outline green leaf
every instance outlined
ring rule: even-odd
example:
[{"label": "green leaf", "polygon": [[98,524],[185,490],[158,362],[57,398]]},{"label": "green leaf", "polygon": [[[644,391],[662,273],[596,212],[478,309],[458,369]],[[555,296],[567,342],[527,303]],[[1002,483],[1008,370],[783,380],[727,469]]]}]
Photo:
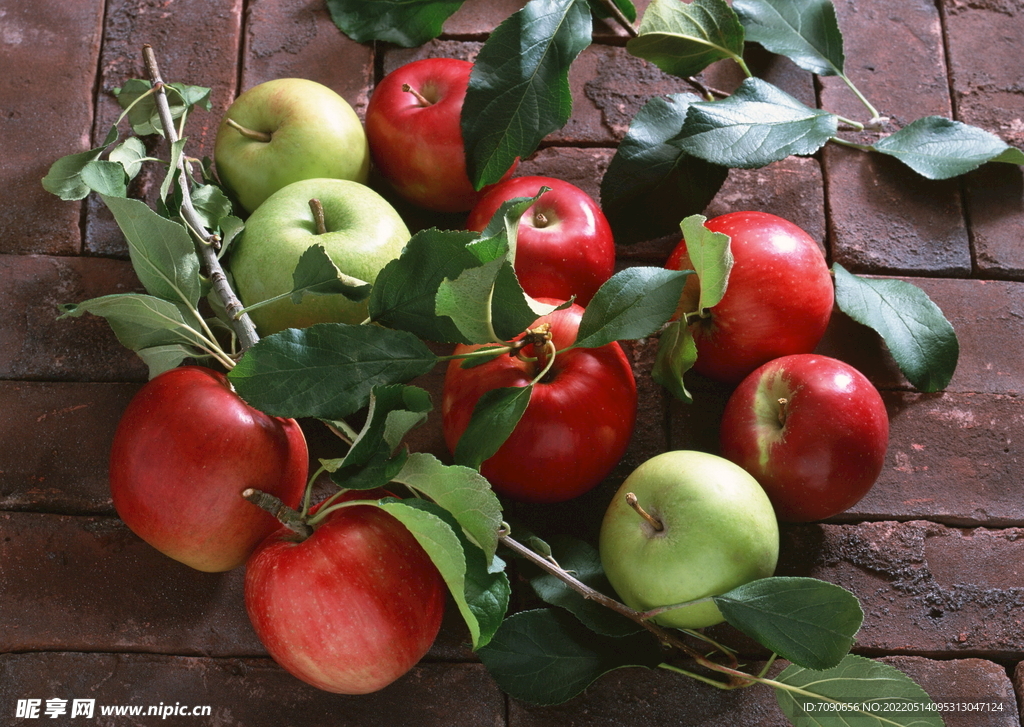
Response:
[{"label": "green leaf", "polygon": [[113,143],[118,137],[117,128],[115,124],[110,129],[106,138],[101,146],[85,151],[64,156],[52,163],[47,173],[41,181],[43,188],[47,191],[66,201],[71,201],[83,199],[90,193],[91,189],[81,176],[83,169],[91,162],[98,159],[109,145]]},{"label": "green leaf", "polygon": [[689,271],[677,271],[658,267],[630,266],[615,274],[598,289],[582,316],[574,348],[596,348],[613,341],[639,339],[651,335],[667,322],[676,311]]},{"label": "green leaf", "polygon": [[937,306],[922,289],[908,282],[894,279],[867,278],[851,274],[838,264],[834,264],[836,302],[839,308],[856,321],[873,329],[881,336],[898,366],[913,386],[923,392],[935,392],[946,388],[955,371],[959,354],[959,345],[955,330]]},{"label": "green leaf", "polygon": [[820,670],[836,667],[848,653],[863,622],[863,612],[856,596],[839,586],[812,578],[798,577],[772,577],[756,580],[712,599],[729,623],[783,658],[803,667]]},{"label": "green leaf", "polygon": [[437,293],[444,280],[457,278],[464,270],[481,265],[479,258],[468,248],[469,244],[479,239],[478,233],[469,231],[443,231],[432,228],[415,233],[398,259],[390,261],[378,274],[368,302],[370,319],[386,327],[409,331],[424,339],[440,342],[461,343],[468,342],[451,318],[436,312]]},{"label": "green leaf", "polygon": [[676,398],[685,403],[692,403],[692,397],[685,386],[683,375],[693,367],[697,357],[696,345],[689,325],[684,320],[676,320],[667,327],[660,337],[652,373],[654,381],[667,389]]},{"label": "green leaf", "polygon": [[[774,679],[784,687],[775,686],[776,697],[781,709],[795,727],[818,727],[825,724],[841,724],[847,727],[942,727],[943,721],[931,698],[904,673],[888,665],[855,655],[847,655],[838,666],[821,672],[791,665]],[[878,707],[874,712],[862,707]]]},{"label": "green leaf", "polygon": [[484,553],[488,561],[494,557],[498,543],[498,532],[502,523],[502,512],[501,505],[486,479],[473,469],[456,465],[446,465],[431,454],[415,452],[410,454],[404,468],[394,476],[394,481],[402,484],[447,510]]},{"label": "green leaf", "polygon": [[705,227],[706,217],[699,215],[693,215],[683,220],[680,227],[686,244],[687,255],[700,283],[700,292],[697,311],[683,311],[687,313],[693,312],[703,315],[707,310],[720,302],[726,291],[734,260],[731,250],[731,240],[728,235],[720,232],[713,232]]},{"label": "green leaf", "polygon": [[92,190],[104,196],[127,197],[127,190],[128,178],[124,166],[115,161],[97,159],[87,163],[81,170],[81,181]]},{"label": "green leaf", "polygon": [[746,31],[746,39],[760,44],[771,52],[788,57],[802,68],[818,75],[843,75],[844,59],[843,40],[832,0],[734,0],[733,7]]},{"label": "green leaf", "polygon": [[107,159],[121,164],[129,179],[134,179],[141,169],[143,162],[148,156],[144,143],[137,137],[130,137],[110,151]]},{"label": "green leaf", "polygon": [[[537,596],[547,603],[568,610],[590,629],[599,634],[616,637],[626,636],[643,631],[642,626],[602,605],[586,598],[555,576],[539,570],[530,580],[530,584]],[[614,591],[604,573],[598,551],[585,542],[568,536],[557,536],[550,541],[551,556],[560,567],[573,575],[576,579],[597,591],[614,597]]]},{"label": "green leaf", "polygon": [[[617,7],[630,23],[636,22],[637,14],[637,9],[631,0],[612,0]],[[608,18],[612,16],[603,0],[589,0],[592,13],[599,18]]]},{"label": "green leaf", "polygon": [[298,304],[305,295],[327,295],[340,294],[353,301],[365,300],[370,294],[373,285],[341,272],[328,254],[324,246],[318,243],[306,249],[300,257],[293,274],[293,287],[290,298],[293,303]]},{"label": "green leaf", "polygon": [[571,116],[572,102],[567,73],[573,61],[591,43],[592,19],[587,0],[529,0],[524,7],[499,24],[484,43],[475,61],[462,111],[461,120],[469,177],[477,189],[497,182],[518,158],[525,158],[536,150],[544,137],[563,126]]},{"label": "green leaf", "polygon": [[1024,165],[1024,151],[1006,144],[998,136],[979,128],[938,116],[930,116],[917,120],[896,132],[876,142],[872,147],[875,151],[895,157],[926,178],[934,180],[948,179],[967,173],[987,162],[993,161]]},{"label": "green leaf", "polygon": [[150,379],[164,372],[177,367],[188,358],[197,358],[197,352],[190,347],[180,344],[165,344],[140,349],[135,352],[148,367],[148,374]]},{"label": "green leaf", "polygon": [[480,397],[475,406],[468,425],[457,443],[454,453],[455,463],[478,470],[482,463],[496,452],[512,433],[528,406],[532,393],[532,384],[521,387],[504,387],[489,390]]},{"label": "green leaf", "polygon": [[225,220],[232,217],[232,203],[225,193],[217,186],[212,184],[204,184],[192,188],[191,195],[193,206],[205,227],[210,230],[217,230],[221,227]]},{"label": "green leaf", "polygon": [[644,12],[638,36],[627,41],[627,50],[633,55],[650,61],[667,73],[684,78],[698,74],[715,61],[730,58],[741,63],[744,46],[744,30],[734,12],[724,0],[694,0],[688,4],[676,0],[653,0]]},{"label": "green leaf", "polygon": [[102,200],[111,211],[119,227],[126,237],[133,267],[145,289],[152,295],[195,308],[201,295],[201,284],[199,274],[199,260],[191,237],[181,224],[162,217],[144,202],[134,199],[104,196]]},{"label": "green leaf", "polygon": [[312,417],[330,420],[342,418],[368,405],[371,390],[378,385],[407,382],[431,370],[438,359],[415,335],[378,326],[322,323],[302,329],[289,329],[267,336],[248,349],[228,376],[239,395],[253,406],[271,415],[286,417]]},{"label": "green leaf", "polygon": [[437,293],[436,306],[436,314],[450,317],[464,337],[471,343],[477,344],[501,342],[493,328],[492,309],[492,294],[498,274],[503,265],[510,265],[504,257],[464,270],[454,280],[446,279],[440,285]]},{"label": "green leaf", "polygon": [[771,84],[757,78],[747,78],[731,96],[719,101],[692,103],[682,131],[669,142],[687,153],[712,163],[734,168],[758,168],[793,155],[811,155],[837,133],[838,118],[825,110],[810,108]]},{"label": "green leaf", "polygon": [[441,34],[444,23],[462,4],[464,0],[327,0],[327,7],[336,26],[351,39],[361,43],[384,41],[408,48],[419,46]]},{"label": "green leaf", "polygon": [[652,97],[636,114],[602,178],[600,196],[603,210],[614,232],[617,244],[630,244],[674,233],[678,228],[680,218],[703,211],[722,187],[729,169],[689,155],[667,142],[681,130],[691,103],[701,101],[698,96],[686,93]]},{"label": "green leaf", "polygon": [[[140,79],[130,79],[120,88],[113,90],[118,102],[125,111],[134,132],[140,136],[155,134],[165,135],[155,98],[155,94],[149,93],[152,86],[151,81]],[[165,92],[172,119],[177,122],[197,105],[209,111],[212,107],[209,88],[178,83],[165,84]]]},{"label": "green leaf", "polygon": [[440,571],[469,629],[474,649],[482,647],[489,642],[501,624],[507,609],[510,587],[507,577],[503,571],[504,564],[499,558],[486,559],[481,550],[466,539],[454,518],[443,508],[432,503],[413,498],[404,500],[385,500],[380,503],[383,508],[406,525]]},{"label": "green leaf", "polygon": [[580,623],[574,616],[559,609],[541,609],[518,613],[506,619],[490,643],[478,652],[479,657],[500,688],[515,699],[542,705],[558,704],[576,696],[600,676],[615,669],[632,666],[655,667],[662,659],[657,645],[645,634],[617,638],[595,634]]}]

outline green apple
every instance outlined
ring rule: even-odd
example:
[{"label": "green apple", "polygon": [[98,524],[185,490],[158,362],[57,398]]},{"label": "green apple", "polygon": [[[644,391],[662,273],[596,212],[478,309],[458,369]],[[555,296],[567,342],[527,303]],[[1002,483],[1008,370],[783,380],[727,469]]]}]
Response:
[{"label": "green apple", "polygon": [[[341,273],[372,284],[380,270],[390,261],[398,257],[411,236],[407,226],[394,208],[375,191],[357,182],[335,179],[312,179],[293,183],[274,193],[249,217],[231,252],[230,267],[239,298],[246,307],[289,293],[293,288],[293,273],[301,255],[314,244],[322,245]],[[303,328],[319,322],[361,323],[367,316],[367,301],[355,302],[341,295],[304,296],[298,305],[287,297],[255,308],[249,313],[259,333],[264,336],[288,328]],[[320,231],[310,204],[311,199],[318,199],[323,210],[324,231]]]},{"label": "green apple", "polygon": [[370,158],[367,139],[361,120],[347,101],[327,86],[307,79],[283,78],[262,83],[243,92],[228,109],[218,128],[214,150],[215,165],[219,178],[246,211],[251,213],[272,193],[293,182],[315,178],[336,178],[365,183],[368,177]]},{"label": "green apple", "polygon": [[689,605],[662,611],[652,619],[661,625],[686,629],[703,628],[725,620],[710,596],[719,595],[751,581],[774,574],[779,552],[779,528],[771,503],[755,479],[738,466],[721,457],[699,451],[669,451],[645,461],[626,478],[606,512],[601,527],[599,545],[601,562],[612,586],[626,605],[643,612],[695,601]]}]

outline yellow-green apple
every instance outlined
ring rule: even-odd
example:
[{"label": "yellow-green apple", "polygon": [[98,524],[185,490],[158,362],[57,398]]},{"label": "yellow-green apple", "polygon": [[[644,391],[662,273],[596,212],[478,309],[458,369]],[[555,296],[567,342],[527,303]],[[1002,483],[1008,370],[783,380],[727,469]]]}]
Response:
[{"label": "yellow-green apple", "polygon": [[[692,370],[716,380],[734,384],[762,364],[781,355],[812,352],[824,334],[834,306],[834,287],[822,249],[814,239],[792,222],[768,213],[742,210],[715,217],[705,223],[707,229],[728,235],[734,261],[724,295],[719,303],[711,307],[709,317],[695,318],[690,326],[698,355]],[[700,287],[696,276],[690,276],[681,299],[679,315],[697,311]],[[666,267],[679,270],[692,268],[684,238],[668,257]]]},{"label": "yellow-green apple", "polygon": [[870,490],[883,468],[888,443],[889,425],[886,408],[877,389],[861,372],[846,363],[830,357],[812,354],[798,354],[775,359],[758,368],[740,383],[727,402],[720,428],[721,454],[749,471],[766,490],[780,520],[796,522],[816,521],[848,510]]},{"label": "yellow-green apple", "polygon": [[144,385],[128,404],[115,432],[110,455],[110,484],[113,503],[118,515],[137,536],[168,556],[201,571],[226,571],[241,565],[258,544],[280,526],[274,518],[246,500],[240,494],[249,487],[266,491],[293,507],[299,503],[307,483],[308,453],[302,430],[294,420],[271,417],[249,406],[236,394],[223,374],[205,367],[185,366],[163,372]]},{"label": "yellow-green apple", "polygon": [[[293,183],[274,193],[249,217],[230,255],[230,267],[240,299],[246,307],[289,293],[293,288],[293,273],[301,255],[313,244],[322,245],[339,270],[350,277],[372,284],[380,270],[391,260],[397,258],[410,238],[410,232],[396,210],[380,195],[365,185],[346,180],[332,179],[312,179]],[[259,333],[264,336],[290,327],[299,328],[322,322],[360,323],[367,317],[367,303],[336,295],[304,296],[297,305],[287,297],[253,309],[251,317]],[[323,211],[324,230],[320,230],[310,202],[318,199]]]},{"label": "yellow-green apple", "polygon": [[259,84],[243,92],[229,107],[218,128],[214,150],[215,165],[219,179],[247,212],[252,213],[270,194],[291,183],[310,178],[336,178],[366,183],[370,161],[368,142],[361,120],[346,100],[327,86],[307,79],[281,78]]},{"label": "yellow-green apple", "polygon": [[779,528],[770,501],[756,480],[740,467],[717,455],[691,450],[666,451],[645,461],[626,478],[606,511],[600,528],[599,549],[602,565],[610,583],[625,604],[641,612],[658,611],[653,620],[661,625],[689,629],[706,627],[725,620],[711,598],[775,572],[779,550]]},{"label": "yellow-green apple", "polygon": [[575,302],[585,307],[599,287],[614,274],[616,250],[611,228],[598,204],[587,192],[564,180],[542,176],[525,176],[508,179],[491,187],[470,212],[466,223],[467,229],[482,231],[505,201],[516,198],[536,196],[544,186],[549,188],[519,219],[514,268],[526,293],[532,296],[567,300],[575,296]]}]

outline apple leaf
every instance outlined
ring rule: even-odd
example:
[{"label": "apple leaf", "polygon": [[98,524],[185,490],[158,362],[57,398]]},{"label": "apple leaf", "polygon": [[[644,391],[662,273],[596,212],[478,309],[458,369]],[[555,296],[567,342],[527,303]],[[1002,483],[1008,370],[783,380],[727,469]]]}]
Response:
[{"label": "apple leaf", "polygon": [[506,619],[489,644],[477,652],[479,657],[500,688],[515,699],[541,705],[560,704],[577,695],[603,674],[618,668],[634,666],[654,668],[661,662],[661,654],[655,643],[645,634],[616,637],[595,634],[572,615],[560,609],[539,609],[517,613]]},{"label": "apple leaf", "polygon": [[438,315],[445,315],[451,318],[467,341],[480,344],[502,342],[493,328],[492,305],[492,295],[500,270],[510,264],[506,258],[502,257],[472,268],[464,269],[455,280],[445,279],[438,288],[436,303],[436,311]]},{"label": "apple leaf", "polygon": [[[118,102],[128,118],[134,132],[140,136],[156,134],[163,136],[165,134],[150,81],[142,79],[130,79],[121,87],[113,90]],[[197,106],[209,111],[212,107],[209,88],[178,83],[164,84],[165,92],[172,119],[178,121]]]},{"label": "apple leaf", "polygon": [[836,302],[839,309],[856,321],[875,330],[885,343],[899,368],[915,388],[925,393],[940,391],[947,386],[956,369],[959,353],[959,345],[955,330],[939,308],[922,289],[908,282],[896,279],[869,278],[851,274],[838,264],[834,264]]},{"label": "apple leaf", "polygon": [[446,465],[429,453],[414,452],[410,454],[404,468],[393,477],[394,481],[402,484],[423,497],[436,503],[449,512],[489,559],[494,558],[498,543],[498,532],[502,523],[502,508],[489,483],[474,469],[457,465]]},{"label": "apple leaf", "polygon": [[758,78],[747,78],[733,94],[723,100],[691,103],[683,129],[668,142],[689,154],[723,166],[746,169],[762,167],[790,156],[813,154],[838,132],[838,118],[826,111],[809,107],[771,84]]},{"label": "apple leaf", "polygon": [[532,384],[521,387],[504,387],[492,389],[483,394],[476,403],[468,425],[457,443],[453,456],[456,463],[474,469],[479,469],[482,463],[494,454],[512,433],[528,406],[532,393]]},{"label": "apple leaf", "polygon": [[325,295],[340,294],[353,301],[361,301],[369,296],[372,285],[342,273],[327,253],[326,248],[319,244],[315,244],[306,249],[300,257],[293,274],[293,289],[290,295],[292,303],[299,304],[305,295]]},{"label": "apple leaf", "polygon": [[726,234],[709,230],[704,224],[708,219],[702,215],[693,215],[683,220],[680,226],[686,245],[687,255],[700,283],[700,293],[697,310],[692,312],[702,315],[721,301],[726,291],[734,260],[731,250],[731,238]]},{"label": "apple leaf", "polygon": [[122,143],[112,149],[108,156],[109,160],[121,164],[129,179],[134,179],[137,175],[148,156],[144,143],[137,137],[130,137]]},{"label": "apple leaf", "polygon": [[692,368],[697,358],[696,344],[689,326],[684,320],[675,320],[663,332],[659,340],[658,347],[652,371],[654,381],[667,389],[676,398],[685,403],[692,403],[692,397],[685,386],[683,375]]},{"label": "apple leaf", "polygon": [[498,558],[487,559],[479,547],[468,541],[451,513],[436,504],[415,498],[405,500],[387,499],[380,502],[380,506],[403,523],[410,531],[434,562],[448,586],[453,598],[465,621],[472,637],[473,648],[479,648],[487,644],[501,625],[508,606],[510,585],[504,571],[504,563]]},{"label": "apple leaf", "polygon": [[228,376],[239,395],[253,406],[271,415],[286,417],[313,417],[328,420],[340,419],[367,406],[372,389],[378,385],[407,382],[431,370],[438,359],[421,340],[411,333],[370,325],[354,325],[339,323],[321,323],[302,329],[287,329],[264,338],[247,350]]},{"label": "apple leaf", "polygon": [[644,12],[637,36],[627,42],[627,49],[632,55],[648,60],[667,73],[684,78],[698,74],[714,62],[730,58],[741,62],[744,48],[744,30],[735,13],[724,0],[695,0],[689,3],[682,3],[677,0],[653,0]]},{"label": "apple leaf", "polygon": [[[940,727],[944,724],[940,712],[925,691],[902,672],[886,664],[850,653],[835,667],[822,671],[791,665],[773,679],[784,686],[775,686],[776,697],[781,710],[794,725],[820,725],[825,723],[821,715],[834,714],[843,718],[841,724],[873,726],[885,724],[890,727]],[[877,705],[885,711],[865,711],[864,706]],[[836,703],[850,707],[841,711],[833,710]]]},{"label": "apple leaf", "polygon": [[849,651],[863,621],[863,612],[856,596],[839,586],[816,579],[803,577],[771,577],[756,580],[719,596],[713,597],[715,604],[730,624],[785,659],[805,668],[822,670],[837,666]]},{"label": "apple leaf", "polygon": [[96,159],[87,163],[81,170],[81,181],[93,191],[105,196],[126,197],[127,193],[128,178],[124,166],[117,162],[108,160]]},{"label": "apple leaf", "polygon": [[[221,188],[213,184],[204,184],[193,187],[191,191],[191,200],[196,212],[206,228],[214,231],[221,230],[226,220],[235,220],[240,226],[241,220],[232,215],[233,208],[230,200]],[[226,244],[222,237],[222,248]],[[232,226],[237,223],[231,222]]]},{"label": "apple leaf", "polygon": [[[642,626],[602,605],[585,598],[559,578],[538,569],[538,574],[530,578],[530,584],[537,596],[547,603],[568,610],[590,629],[599,634],[616,637],[626,636],[643,631]],[[573,574],[575,578],[599,592],[611,595],[615,594],[604,573],[598,551],[585,542],[568,536],[556,536],[550,540],[550,556],[563,569]]]},{"label": "apple leaf", "polygon": [[118,197],[102,196],[102,200],[110,210],[127,241],[132,265],[142,284],[150,294],[167,300],[182,303],[194,309],[202,293],[199,271],[199,259],[191,237],[182,225],[161,216],[145,203],[139,200]]},{"label": "apple leaf", "polygon": [[734,0],[733,7],[746,31],[746,40],[758,43],[771,52],[788,57],[801,68],[819,75],[843,75],[844,59],[843,40],[832,0]]},{"label": "apple leaf", "polygon": [[196,350],[186,345],[180,344],[165,344],[152,346],[139,349],[134,351],[148,367],[148,375],[150,379],[164,372],[180,366],[186,359],[193,359],[197,358]]},{"label": "apple leaf", "polygon": [[460,8],[464,0],[327,0],[326,4],[335,25],[351,39],[361,43],[384,41],[408,48],[417,47],[440,35],[447,18]]},{"label": "apple leaf", "polygon": [[574,348],[596,348],[613,341],[639,339],[651,335],[664,325],[676,311],[689,271],[677,271],[659,267],[631,266],[616,273],[600,287],[586,308],[581,320]]},{"label": "apple leaf", "polygon": [[477,189],[496,183],[518,158],[525,158],[536,150],[544,137],[563,126],[571,115],[572,101],[567,73],[573,61],[591,43],[592,21],[588,0],[531,0],[497,26],[482,46],[474,64],[461,116],[468,175]]},{"label": "apple leaf", "polygon": [[964,174],[989,161],[1001,162],[1019,165],[1024,164],[1024,151],[1006,144],[998,136],[979,128],[938,116],[929,116],[915,121],[892,134],[877,141],[872,147],[875,151],[895,157],[926,178],[936,180],[947,179]]},{"label": "apple leaf", "polygon": [[89,163],[99,158],[107,148],[117,140],[118,136],[117,125],[112,125],[103,143],[95,148],[61,157],[51,164],[46,175],[42,178],[41,183],[45,190],[66,201],[71,201],[83,199],[93,190],[82,178],[82,171]]},{"label": "apple leaf", "polygon": [[603,210],[614,232],[617,244],[630,244],[670,234],[678,230],[680,217],[701,212],[710,203],[728,176],[728,168],[691,156],[667,142],[681,130],[691,103],[701,101],[697,95],[685,93],[650,98],[633,118],[628,131],[618,146],[602,179],[600,196]]}]

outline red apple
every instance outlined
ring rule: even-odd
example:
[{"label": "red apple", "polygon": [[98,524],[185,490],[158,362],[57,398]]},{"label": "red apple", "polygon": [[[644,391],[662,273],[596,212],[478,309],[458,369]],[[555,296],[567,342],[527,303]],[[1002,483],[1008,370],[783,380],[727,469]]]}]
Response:
[{"label": "red apple", "polygon": [[870,490],[883,468],[888,441],[889,424],[886,409],[878,391],[866,377],[850,365],[833,358],[812,354],[796,354],[773,360],[757,369],[742,381],[728,400],[720,426],[721,454],[750,472],[766,491],[781,521],[806,522],[829,518],[850,508]]},{"label": "red apple", "polygon": [[294,420],[271,417],[249,406],[236,394],[223,374],[201,366],[185,366],[166,371],[146,383],[127,406],[114,435],[110,459],[110,487],[115,511],[133,532],[159,551],[200,571],[226,571],[241,565],[257,545],[280,525],[273,517],[241,497],[241,492],[250,487],[274,494],[291,507],[299,503],[307,483],[308,453],[302,430]]},{"label": "red apple", "polygon": [[440,212],[462,212],[471,209],[483,193],[474,188],[467,174],[460,117],[473,65],[470,61],[447,58],[425,58],[404,65],[385,76],[372,92],[365,115],[365,127],[373,160],[378,170],[400,196],[421,207]]},{"label": "red apple", "polygon": [[[730,249],[735,260],[722,301],[710,308],[710,317],[697,320],[690,325],[698,353],[693,369],[701,374],[726,383],[736,383],[760,365],[780,356],[812,352],[825,332],[834,305],[834,288],[826,261],[820,245],[798,226],[777,216],[761,212],[748,211],[730,213],[706,221],[705,228],[731,236]],[[700,285],[695,276],[691,276],[683,293],[679,311],[681,315],[696,310]],[[683,239],[670,255],[665,267],[678,270],[692,268]]]},{"label": "red apple", "polygon": [[[480,470],[498,494],[527,502],[560,502],[579,496],[596,486],[622,458],[630,439],[636,416],[637,395],[633,371],[619,344],[614,342],[595,349],[572,349],[558,354],[550,371],[534,386],[528,406],[514,431],[493,456],[483,462]],[[527,386],[539,373],[538,361],[525,361],[515,356],[501,356],[478,366],[462,368],[458,359],[452,361],[447,370],[442,393],[442,426],[446,442],[452,453],[466,428],[478,399],[490,389]],[[574,343],[584,308],[574,305],[540,318],[533,327],[549,323],[553,343],[560,350]],[[532,343],[522,350],[526,357],[536,356]],[[458,346],[456,355],[479,347]]]},{"label": "red apple", "polygon": [[503,202],[518,197],[533,197],[544,187],[550,187],[520,218],[514,268],[524,289],[530,296],[567,300],[576,295],[576,302],[585,307],[599,287],[614,273],[616,250],[611,228],[596,201],[583,190],[561,179],[539,176],[525,176],[506,180],[493,186],[470,212],[466,225],[469,230],[483,231]]},{"label": "red apple", "polygon": [[[375,505],[348,505],[329,512],[305,540],[284,527],[264,541],[247,562],[244,593],[247,612],[257,635],[276,662],[295,677],[323,690],[344,694],[364,694],[380,690],[409,671],[429,650],[441,626],[447,590],[441,575],[411,533],[397,519]],[[338,500],[376,499],[389,493],[351,491]]]}]

